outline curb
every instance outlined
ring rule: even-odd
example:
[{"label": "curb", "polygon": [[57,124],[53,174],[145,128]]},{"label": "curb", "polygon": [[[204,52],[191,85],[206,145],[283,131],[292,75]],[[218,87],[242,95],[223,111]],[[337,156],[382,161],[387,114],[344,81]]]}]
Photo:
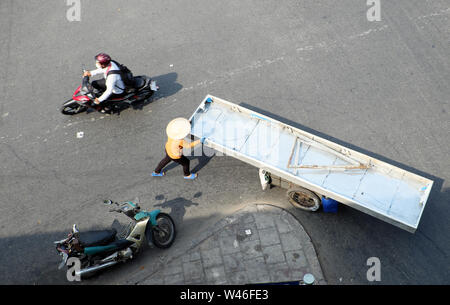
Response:
[{"label": "curb", "polygon": [[326,284],[323,274],[316,252],[309,236],[300,223],[292,214],[277,206],[263,203],[254,203],[242,208],[231,215],[225,217],[216,223],[200,233],[198,237],[192,240],[189,247],[182,249],[178,249],[166,259],[164,258],[157,262],[152,272],[131,278],[126,281],[129,284],[141,285],[153,277],[152,276],[168,268],[171,263],[175,264],[181,260],[185,261],[182,257],[197,247],[201,247],[202,243],[229,227],[239,223],[239,219],[245,223],[248,221],[244,217],[250,218],[250,216],[259,220],[257,224],[259,229],[265,229],[265,223],[268,219],[272,222],[267,216],[268,213],[271,217],[279,217],[279,222],[277,226],[281,225],[291,229],[299,239],[309,267],[308,270],[316,277],[316,284],[322,285]]}]

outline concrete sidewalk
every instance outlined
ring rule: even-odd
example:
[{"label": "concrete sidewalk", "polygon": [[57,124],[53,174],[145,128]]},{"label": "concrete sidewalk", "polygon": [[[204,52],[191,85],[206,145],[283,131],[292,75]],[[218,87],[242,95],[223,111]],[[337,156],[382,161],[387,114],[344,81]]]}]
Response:
[{"label": "concrete sidewalk", "polygon": [[175,285],[192,284],[246,284],[300,281],[307,272],[313,274],[315,278],[315,284],[326,284],[316,253],[310,239],[299,222],[289,213],[277,207],[261,204],[253,204],[223,219],[213,226],[203,232],[201,236],[194,241],[191,248],[171,259],[157,270],[139,280],[137,284],[144,285],[171,284]]}]

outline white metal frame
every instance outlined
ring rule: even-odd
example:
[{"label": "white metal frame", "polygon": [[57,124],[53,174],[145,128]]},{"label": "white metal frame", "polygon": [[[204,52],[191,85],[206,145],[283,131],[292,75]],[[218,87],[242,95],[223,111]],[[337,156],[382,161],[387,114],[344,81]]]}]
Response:
[{"label": "white metal frame", "polygon": [[[293,134],[296,138],[288,163],[288,168],[305,169],[317,169],[338,170],[365,169],[376,168],[383,173],[402,178],[417,181],[424,186],[425,190],[420,199],[421,211],[415,224],[407,223],[391,215],[387,215],[366,207],[357,201],[324,188],[299,177],[244,154],[208,140],[205,145],[216,150],[280,177],[297,185],[301,186],[321,195],[337,200],[337,201],[408,231],[414,233],[418,226],[419,222],[433,185],[433,181],[358,152],[299,129],[285,124],[261,114],[211,95],[207,95],[197,108],[190,118],[191,122],[197,114],[201,114],[207,108],[206,101],[209,97],[216,103],[241,114],[267,121],[280,126]],[[327,166],[307,165],[291,164],[294,149],[298,142],[302,141],[331,153],[352,164],[348,166],[339,166],[333,165]],[[202,137],[200,134],[192,134],[195,136]]]}]

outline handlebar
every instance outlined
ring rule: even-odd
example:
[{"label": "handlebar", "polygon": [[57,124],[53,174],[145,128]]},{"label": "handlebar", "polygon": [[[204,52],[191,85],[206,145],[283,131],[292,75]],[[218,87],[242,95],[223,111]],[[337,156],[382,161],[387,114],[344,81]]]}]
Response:
[{"label": "handlebar", "polygon": [[110,206],[111,205],[115,205],[119,208],[113,208],[108,211],[111,212],[115,212],[122,213],[126,213],[127,211],[128,210],[124,208],[128,205],[130,205],[131,207],[128,206],[128,208],[139,211],[140,209],[139,205],[131,202],[124,202],[121,204],[117,203],[119,202],[114,202],[111,200],[104,200],[103,203]]},{"label": "handlebar", "polygon": [[[105,200],[102,202],[106,205],[111,205],[115,204],[116,206],[120,205],[116,202],[112,202],[114,201],[107,199],[109,200]],[[118,213],[123,212],[120,209],[112,208],[114,209],[110,209],[109,212],[120,212]]]}]

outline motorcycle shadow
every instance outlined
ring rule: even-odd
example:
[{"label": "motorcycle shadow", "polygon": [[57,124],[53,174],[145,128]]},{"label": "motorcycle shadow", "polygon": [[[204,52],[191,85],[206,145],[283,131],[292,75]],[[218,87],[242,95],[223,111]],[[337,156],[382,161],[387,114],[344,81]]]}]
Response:
[{"label": "motorcycle shadow", "polygon": [[141,101],[138,101],[130,105],[136,110],[143,110],[143,108],[153,102],[163,98],[169,97],[175,94],[181,90],[183,86],[177,82],[178,74],[173,72],[153,77],[151,78],[155,80],[160,89],[150,97]]}]

